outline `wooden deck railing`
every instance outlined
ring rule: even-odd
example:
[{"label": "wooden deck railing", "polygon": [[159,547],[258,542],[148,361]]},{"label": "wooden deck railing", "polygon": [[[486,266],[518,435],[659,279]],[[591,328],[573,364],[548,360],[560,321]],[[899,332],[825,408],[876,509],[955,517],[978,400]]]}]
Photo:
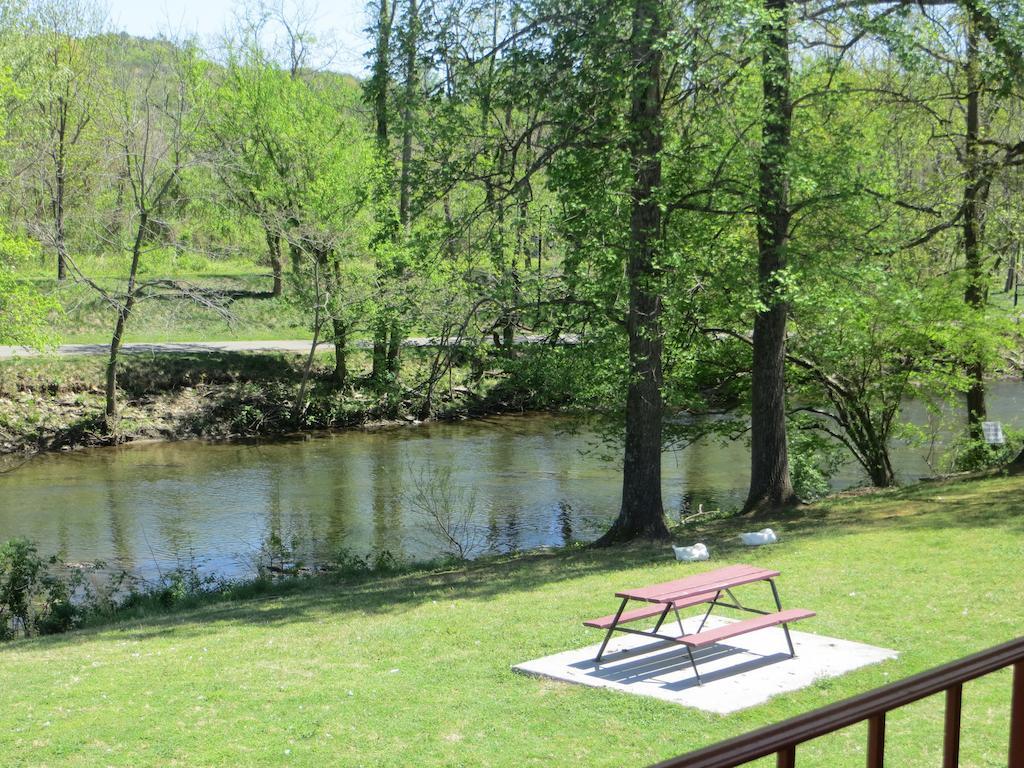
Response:
[{"label": "wooden deck railing", "polygon": [[795,768],[797,745],[866,720],[868,724],[867,768],[882,768],[884,760],[886,714],[894,709],[935,694],[945,691],[946,704],[942,768],[956,768],[959,759],[961,696],[964,683],[1010,666],[1014,668],[1011,698],[1007,768],[1024,768],[1024,638],[1020,638],[868,692],[660,763],[651,768],[732,768],[772,754],[777,755],[777,768]]}]

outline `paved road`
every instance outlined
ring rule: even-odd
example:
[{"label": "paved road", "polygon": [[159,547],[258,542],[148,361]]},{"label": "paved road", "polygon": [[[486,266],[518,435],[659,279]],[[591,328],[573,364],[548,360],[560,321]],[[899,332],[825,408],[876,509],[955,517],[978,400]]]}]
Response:
[{"label": "paved road", "polygon": [[[280,352],[303,353],[308,352],[311,340],[279,340],[275,341],[226,341],[125,343],[120,350],[125,354],[186,354],[228,352]],[[59,346],[55,351],[60,356],[103,355],[109,354],[109,344],[69,344]],[[0,346],[0,359],[37,356],[38,351],[18,346]],[[429,337],[412,337],[404,341],[403,345],[409,347],[424,347],[437,345],[437,340]],[[514,340],[519,344],[531,344],[544,342],[545,336],[519,336]],[[352,345],[358,348],[370,348],[371,341],[357,341]],[[577,343],[574,337],[567,336],[558,343],[565,344]],[[320,342],[327,345],[331,342]]]},{"label": "paved road", "polygon": [[[282,341],[232,341],[125,343],[120,350],[126,354],[157,353],[181,353],[186,354],[220,352],[307,352],[311,341],[307,340],[286,340]],[[95,355],[109,355],[109,344],[67,344],[60,346],[55,350],[56,354],[64,356]],[[0,359],[4,358],[36,356],[39,352],[24,347],[12,346],[0,346]]]}]

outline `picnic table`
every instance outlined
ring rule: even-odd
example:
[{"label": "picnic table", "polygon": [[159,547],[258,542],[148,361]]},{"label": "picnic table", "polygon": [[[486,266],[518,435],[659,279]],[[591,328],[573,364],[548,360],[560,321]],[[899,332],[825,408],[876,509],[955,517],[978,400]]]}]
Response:
[{"label": "picnic table", "polygon": [[[814,616],[816,612],[799,608],[783,609],[775,580],[780,571],[739,564],[724,567],[668,582],[617,592],[616,597],[621,598],[621,604],[615,614],[583,622],[585,626],[607,630],[594,662],[599,663],[614,632],[636,634],[683,645],[687,651],[697,682],[701,682],[693,651],[725,639],[773,626],[782,625],[791,658],[795,651],[787,624]],[[734,588],[759,582],[768,582],[777,611],[764,611],[742,605],[732,592]],[[704,627],[714,607],[725,607],[756,614],[753,618],[740,620],[704,631]],[[679,610],[699,605],[707,606],[696,632],[686,634]],[[654,629],[644,630],[624,625],[653,616],[658,616]],[[667,634],[661,630],[671,613],[679,627],[679,634]],[[643,607],[625,610],[631,601],[645,603]]]}]

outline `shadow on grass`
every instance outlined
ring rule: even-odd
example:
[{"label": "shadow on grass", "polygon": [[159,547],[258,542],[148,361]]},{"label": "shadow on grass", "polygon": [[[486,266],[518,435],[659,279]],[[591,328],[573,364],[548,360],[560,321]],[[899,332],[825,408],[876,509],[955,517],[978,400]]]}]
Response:
[{"label": "shadow on grass", "polygon": [[[204,633],[211,624],[274,626],[306,621],[327,613],[394,615],[434,600],[487,601],[510,593],[525,592],[594,575],[666,563],[666,545],[638,544],[620,548],[583,548],[482,560],[452,569],[417,572],[391,577],[366,577],[347,580],[325,577],[270,586],[264,594],[228,596],[198,608],[163,614],[146,614],[117,618],[116,623],[61,636],[20,641],[0,650],[15,653],[53,644],[82,642],[94,633],[118,629],[121,639],[142,640],[164,636],[186,637]],[[902,530],[1008,527],[1015,532],[1024,531],[1024,504],[1020,501],[1024,478],[999,478],[991,480],[926,484],[911,488],[848,499],[835,499],[799,510],[783,519],[767,522],[783,531],[784,541],[824,535],[831,538],[871,530],[897,533]],[[688,525],[685,536],[697,534],[715,548],[716,562],[743,560],[750,550],[737,542],[735,533],[750,526],[745,517],[714,521],[698,530]],[[633,586],[636,579],[623,577],[623,587]],[[538,617],[544,606],[538,603]]]},{"label": "shadow on grass", "polygon": [[677,529],[677,535],[714,545],[716,556],[732,557],[750,550],[738,541],[736,533],[768,526],[787,539],[826,534],[831,538],[863,532],[867,528],[877,531],[998,527],[1024,534],[1024,478],[997,477],[919,483],[913,486],[848,496],[839,496],[793,510],[787,514],[753,521],[743,517],[725,518]]},{"label": "shadow on grass", "polygon": [[119,385],[126,394],[134,397],[171,391],[202,384],[219,385],[236,383],[273,381],[297,384],[301,378],[301,368],[293,355],[263,352],[256,354],[226,351],[213,353],[183,353],[144,355],[126,355],[121,358]]},{"label": "shadow on grass", "polygon": [[271,626],[301,622],[324,613],[398,614],[421,604],[437,600],[472,600],[485,602],[510,593],[530,591],[540,587],[597,574],[665,562],[666,546],[640,544],[615,550],[580,549],[529,554],[508,558],[496,558],[459,567],[383,578],[366,577],[343,581],[333,577],[319,577],[270,586],[264,594],[221,603],[214,598],[210,605],[164,613],[117,617],[111,623],[81,630],[70,634],[18,641],[0,649],[12,652],[34,650],[42,646],[82,641],[94,634],[116,630],[120,639],[141,641],[163,636],[186,637],[202,634],[210,624],[245,624]]}]

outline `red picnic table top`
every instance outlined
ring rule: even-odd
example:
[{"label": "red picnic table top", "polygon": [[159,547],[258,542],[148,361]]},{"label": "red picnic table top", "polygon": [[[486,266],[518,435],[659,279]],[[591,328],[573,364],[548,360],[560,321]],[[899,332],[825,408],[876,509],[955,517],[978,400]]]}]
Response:
[{"label": "red picnic table top", "polygon": [[750,583],[774,578],[780,575],[780,571],[741,564],[737,564],[716,569],[699,574],[663,583],[630,590],[624,590],[616,593],[617,597],[662,604],[681,601],[688,597],[706,593],[711,593]]}]

